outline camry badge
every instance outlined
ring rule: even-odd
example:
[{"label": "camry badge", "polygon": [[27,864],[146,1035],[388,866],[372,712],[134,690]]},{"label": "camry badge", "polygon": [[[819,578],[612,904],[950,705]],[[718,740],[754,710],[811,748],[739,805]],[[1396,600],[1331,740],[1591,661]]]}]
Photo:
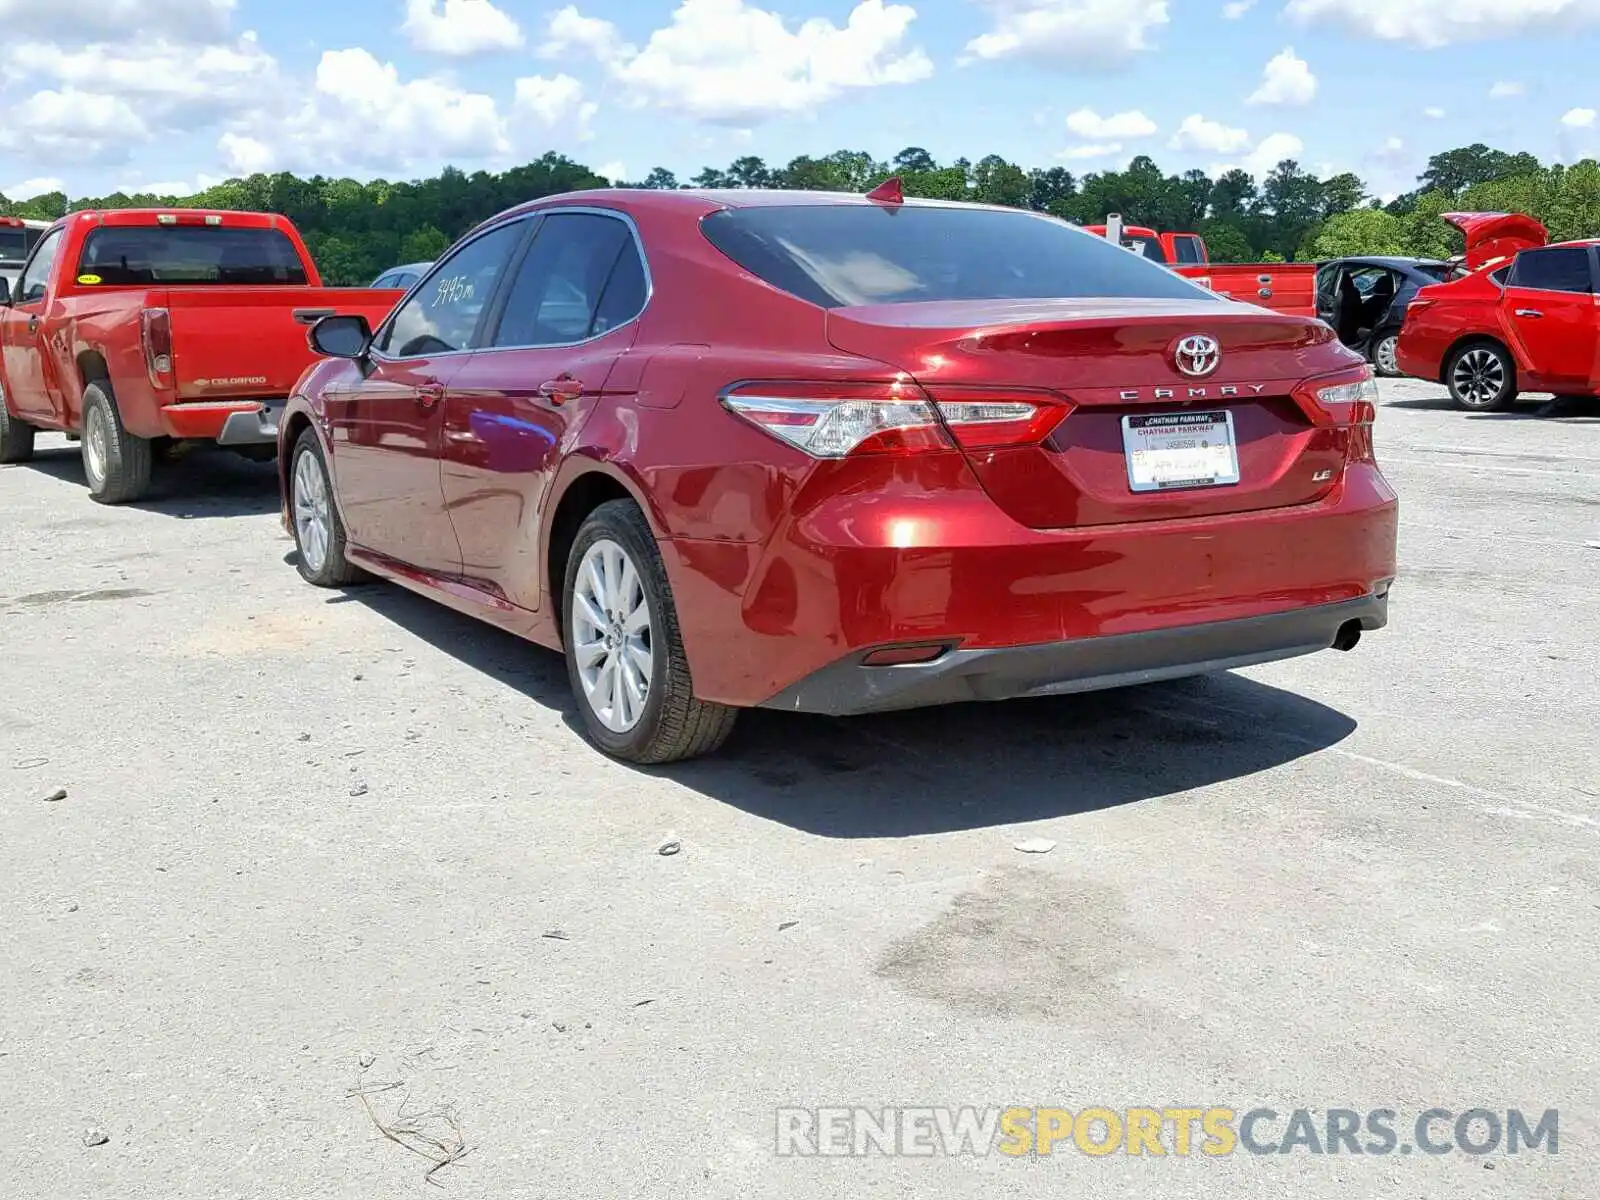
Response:
[{"label": "camry badge", "polygon": [[1186,336],[1179,340],[1173,352],[1174,364],[1180,373],[1191,378],[1203,378],[1215,371],[1220,363],[1220,346],[1216,339],[1206,335],[1195,334]]}]

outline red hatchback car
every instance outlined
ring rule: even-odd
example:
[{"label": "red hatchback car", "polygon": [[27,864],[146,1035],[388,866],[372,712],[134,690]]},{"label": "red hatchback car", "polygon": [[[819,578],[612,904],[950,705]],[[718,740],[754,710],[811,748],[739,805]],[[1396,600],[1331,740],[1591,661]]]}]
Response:
[{"label": "red hatchback car", "polygon": [[1319,323],[1224,300],[1136,255],[1052,218],[1010,209],[900,200],[892,185],[868,197],[784,192],[601,191],[548,198],[490,219],[448,251],[374,332],[360,316],[325,317],[310,335],[327,360],[305,373],[280,427],[285,514],[306,580],[332,587],[371,571],[564,653],[585,726],[604,751],[635,762],[665,762],[708,752],[724,741],[741,706],[842,714],[1095,689],[1203,673],[1354,644],[1384,622],[1395,565],[1397,500],[1373,459],[1376,388],[1368,367]]}]

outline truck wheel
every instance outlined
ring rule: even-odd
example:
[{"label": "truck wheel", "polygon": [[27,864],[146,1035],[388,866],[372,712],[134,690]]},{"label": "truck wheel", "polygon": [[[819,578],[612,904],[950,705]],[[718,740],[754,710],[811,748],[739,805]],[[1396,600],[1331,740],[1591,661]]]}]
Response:
[{"label": "truck wheel", "polygon": [[314,431],[308,427],[300,435],[291,453],[288,496],[289,517],[297,549],[297,569],[304,579],[316,586],[333,588],[346,586],[363,578],[363,573],[347,561],[345,530],[334,500],[330,478],[320,444]]},{"label": "truck wheel", "polygon": [[642,764],[660,764],[700,756],[718,748],[730,735],[739,710],[695,698],[669,584],[652,532],[638,508],[630,501],[616,500],[599,505],[581,524],[568,558],[563,591],[563,635],[570,682],[589,736],[600,749],[616,758]]},{"label": "truck wheel", "polygon": [[107,383],[90,383],[84,391],[81,448],[91,499],[110,506],[140,499],[149,489],[152,471],[151,441],[129,434],[123,426]]},{"label": "truck wheel", "polygon": [[0,394],[0,463],[11,464],[29,461],[34,455],[35,427],[9,414],[5,407],[3,394]]},{"label": "truck wheel", "polygon": [[1451,356],[1445,368],[1445,382],[1452,398],[1459,407],[1471,411],[1504,411],[1513,405],[1517,396],[1515,363],[1503,345],[1493,341],[1481,340],[1465,344]]}]

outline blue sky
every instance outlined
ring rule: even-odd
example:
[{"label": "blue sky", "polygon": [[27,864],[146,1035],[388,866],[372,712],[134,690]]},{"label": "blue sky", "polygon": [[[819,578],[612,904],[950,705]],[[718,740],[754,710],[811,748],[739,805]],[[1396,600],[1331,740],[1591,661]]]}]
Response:
[{"label": "blue sky", "polygon": [[256,169],[402,179],[435,173],[444,164],[497,170],[553,149],[630,180],[661,164],[684,176],[748,153],[776,162],[848,147],[884,157],[918,144],[942,160],[996,152],[1028,166],[1063,164],[1081,175],[1149,152],[1167,171],[1242,165],[1259,173],[1284,156],[1322,173],[1356,170],[1380,196],[1408,188],[1431,152],[1476,141],[1568,161],[1600,152],[1599,0],[841,0],[47,0],[0,0],[8,51],[0,68],[0,190],[15,198],[60,185],[76,196],[154,185],[183,190]]}]

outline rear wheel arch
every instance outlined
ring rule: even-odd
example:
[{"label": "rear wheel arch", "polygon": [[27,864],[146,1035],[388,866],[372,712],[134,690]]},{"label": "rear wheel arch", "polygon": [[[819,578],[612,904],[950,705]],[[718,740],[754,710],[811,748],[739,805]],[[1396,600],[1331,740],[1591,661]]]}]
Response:
[{"label": "rear wheel arch", "polygon": [[111,386],[111,378],[107,361],[98,349],[85,349],[78,353],[75,360],[78,371],[78,412],[67,414],[66,424],[82,426],[83,393],[91,385],[101,385],[109,395],[114,395]]},{"label": "rear wheel arch", "polygon": [[549,601],[556,628],[561,629],[564,615],[562,611],[563,589],[569,556],[579,530],[587,517],[601,505],[614,500],[627,500],[639,507],[649,521],[649,510],[627,485],[610,472],[597,468],[580,472],[566,481],[546,529],[544,565],[545,576],[543,592]]}]

